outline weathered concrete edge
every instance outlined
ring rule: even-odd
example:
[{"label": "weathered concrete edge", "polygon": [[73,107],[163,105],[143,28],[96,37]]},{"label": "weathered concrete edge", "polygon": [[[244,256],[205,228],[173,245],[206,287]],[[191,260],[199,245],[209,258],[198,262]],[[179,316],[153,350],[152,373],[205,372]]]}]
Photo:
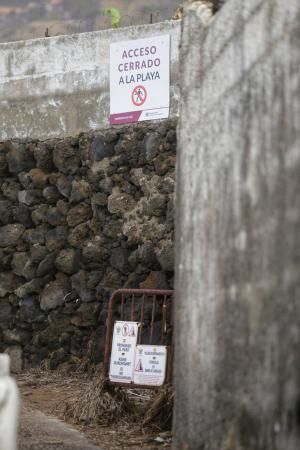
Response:
[{"label": "weathered concrete edge", "polygon": [[109,127],[108,119],[109,111],[109,45],[113,42],[167,34],[171,34],[171,65],[170,118],[178,118],[179,86],[178,78],[179,64],[180,21],[167,21],[158,24],[137,26],[118,29],[93,32],[0,44],[0,59],[4,62],[0,66],[0,118],[2,125],[0,133],[0,140],[25,138],[43,139],[75,135],[81,132]]}]

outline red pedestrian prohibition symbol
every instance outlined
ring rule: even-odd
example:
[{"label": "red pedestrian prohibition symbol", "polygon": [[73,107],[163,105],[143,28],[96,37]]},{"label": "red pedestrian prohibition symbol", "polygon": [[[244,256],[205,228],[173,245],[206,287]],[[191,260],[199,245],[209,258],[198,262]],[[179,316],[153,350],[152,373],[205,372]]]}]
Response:
[{"label": "red pedestrian prohibition symbol", "polygon": [[138,86],[136,86],[133,91],[131,96],[133,104],[136,106],[140,106],[144,104],[147,98],[147,92],[144,86],[140,85]]}]

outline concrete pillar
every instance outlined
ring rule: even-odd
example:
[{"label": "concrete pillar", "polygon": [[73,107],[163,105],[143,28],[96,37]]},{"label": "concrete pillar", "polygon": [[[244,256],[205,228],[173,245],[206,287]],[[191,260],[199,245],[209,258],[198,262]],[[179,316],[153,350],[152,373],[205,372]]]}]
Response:
[{"label": "concrete pillar", "polygon": [[229,0],[218,14],[210,22],[195,4],[190,7],[183,24],[181,67],[181,117],[179,127],[177,190],[176,336],[174,449],[182,450],[299,450],[300,444],[300,222],[300,0]]}]

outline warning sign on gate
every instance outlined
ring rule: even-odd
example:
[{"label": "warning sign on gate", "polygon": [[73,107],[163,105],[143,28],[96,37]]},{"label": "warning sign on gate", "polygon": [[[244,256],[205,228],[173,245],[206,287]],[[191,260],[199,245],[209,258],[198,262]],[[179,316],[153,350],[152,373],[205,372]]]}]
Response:
[{"label": "warning sign on gate", "polygon": [[133,379],[134,365],[138,331],[138,322],[130,322],[116,321],[114,327],[113,340],[112,345],[110,365],[109,378],[111,382],[127,383],[131,383]]},{"label": "warning sign on gate", "polygon": [[169,118],[170,86],[170,35],[162,35],[149,38],[122,42],[112,43],[110,47],[110,121],[111,125],[157,119]]},{"label": "warning sign on gate", "polygon": [[134,379],[133,377],[134,384],[141,385],[149,385],[160,386],[164,384],[166,373],[167,351],[167,347],[165,346],[137,345],[135,358],[134,371]]}]

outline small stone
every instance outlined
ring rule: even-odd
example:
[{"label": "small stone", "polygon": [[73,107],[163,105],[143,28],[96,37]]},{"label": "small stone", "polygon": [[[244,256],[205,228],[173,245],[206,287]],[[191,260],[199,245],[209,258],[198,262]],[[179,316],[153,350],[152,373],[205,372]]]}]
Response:
[{"label": "small stone", "polygon": [[92,142],[90,149],[90,159],[94,161],[99,161],[105,158],[106,157],[110,157],[114,155],[114,149],[112,145],[106,142],[102,136],[96,136]]},{"label": "small stone", "polygon": [[57,226],[56,228],[48,231],[46,235],[46,246],[47,248],[50,252],[57,251],[61,250],[65,245],[67,240],[66,235],[66,230],[65,228],[61,226]]},{"label": "small stone", "polygon": [[4,297],[8,294],[13,293],[16,288],[21,284],[22,284],[22,281],[11,272],[3,272],[5,273],[0,273],[0,297]]},{"label": "small stone", "polygon": [[91,241],[85,242],[82,252],[82,260],[86,267],[90,269],[97,269],[102,267],[104,261],[106,261],[109,256],[109,251],[103,246],[101,241],[97,238]]},{"label": "small stone", "polygon": [[85,203],[81,203],[72,208],[68,213],[67,218],[67,222],[69,227],[74,227],[79,224],[88,220],[92,217],[92,211],[90,207],[90,206]]},{"label": "small stone", "polygon": [[2,324],[3,325],[4,325],[6,329],[12,321],[13,319],[13,310],[11,304],[7,303],[8,302],[3,302],[3,300],[1,300],[0,305],[0,328]]},{"label": "small stone", "polygon": [[18,206],[14,206],[12,209],[13,219],[14,222],[21,223],[24,227],[29,228],[33,225],[32,223],[31,216],[31,212],[30,208],[23,204],[19,204]]},{"label": "small stone", "polygon": [[40,203],[42,194],[41,190],[33,189],[29,189],[29,190],[18,191],[18,201],[28,206],[30,206],[35,205]]},{"label": "small stone", "polygon": [[175,259],[174,250],[174,246],[173,242],[169,241],[161,241],[160,243],[160,247],[156,252],[157,258],[160,264],[163,271],[172,272],[174,271],[174,264],[175,266],[174,257]]},{"label": "small stone", "polygon": [[78,203],[82,201],[91,197],[91,188],[89,184],[89,183],[84,180],[74,180],[72,183],[72,188],[70,198],[70,202],[73,203]]},{"label": "small stone", "polygon": [[42,169],[38,168],[34,168],[29,171],[28,175],[30,178],[35,189],[42,189],[47,186],[49,175],[45,173]]},{"label": "small stone", "polygon": [[43,197],[45,198],[47,202],[51,204],[55,204],[61,197],[61,196],[56,186],[48,186],[44,188],[42,192]]},{"label": "small stone", "polygon": [[17,174],[20,172],[29,170],[35,166],[35,161],[31,153],[26,150],[24,145],[12,144],[11,143],[11,147],[6,156],[7,161],[9,168],[10,173]]},{"label": "small stone", "polygon": [[56,254],[54,253],[50,253],[52,254],[49,254],[42,260],[38,266],[37,271],[36,273],[38,277],[42,277],[46,275],[46,274],[53,273],[55,270],[55,264]]},{"label": "small stone", "polygon": [[128,273],[130,269],[129,268],[128,257],[130,253],[127,249],[124,249],[120,247],[116,247],[118,248],[114,248],[111,252],[110,260],[110,265],[114,268],[118,270],[123,273]]},{"label": "small stone", "polygon": [[82,223],[78,225],[75,228],[71,229],[68,235],[68,244],[76,248],[81,247],[83,243],[89,236],[90,229],[87,223]]},{"label": "small stone", "polygon": [[168,281],[167,280],[166,275],[162,272],[152,271],[144,281],[140,283],[140,288],[143,289],[169,289]]},{"label": "small stone", "polygon": [[47,248],[45,246],[38,244],[33,244],[31,247],[30,252],[30,256],[33,263],[37,264],[39,263],[47,256],[48,252]]},{"label": "small stone", "polygon": [[96,303],[90,304],[92,303],[83,303],[78,309],[75,316],[71,318],[70,323],[77,327],[92,327],[96,325],[97,323],[97,319],[99,311],[99,305]]},{"label": "small stone", "polygon": [[79,154],[78,149],[71,146],[69,140],[62,140],[55,145],[53,152],[53,161],[55,165],[59,171],[65,174],[75,174],[80,166],[80,158]]},{"label": "small stone", "polygon": [[37,278],[34,279],[20,286],[16,289],[15,288],[15,293],[19,298],[23,298],[27,295],[35,293],[39,293],[44,283],[43,279]]},{"label": "small stone", "polygon": [[12,204],[10,201],[6,200],[0,200],[0,223],[4,225],[10,224],[12,220]]},{"label": "small stone", "polygon": [[41,301],[40,305],[42,310],[47,311],[56,308],[56,307],[65,303],[65,297],[68,292],[66,285],[62,285],[59,281],[55,280],[47,284],[43,291],[41,295]]},{"label": "small stone", "polygon": [[42,226],[38,226],[35,228],[26,230],[24,234],[23,239],[27,242],[32,245],[37,244],[44,244],[46,235],[47,229],[45,225],[40,225]]},{"label": "small stone", "polygon": [[23,234],[25,230],[25,226],[15,223],[17,224],[10,224],[0,227],[0,247],[7,247],[14,246],[16,245]]},{"label": "small stone", "polygon": [[3,337],[3,342],[6,344],[10,345],[19,344],[23,344],[30,339],[30,335],[27,331],[23,330],[14,329],[12,330],[6,329],[5,331],[4,329],[2,333]]},{"label": "small stone", "polygon": [[145,157],[147,161],[151,161],[157,155],[159,151],[159,147],[161,143],[161,136],[157,133],[156,133],[150,132],[152,133],[147,134],[144,139],[144,147]]},{"label": "small stone", "polygon": [[48,367],[50,370],[54,370],[62,363],[66,360],[66,356],[67,356],[65,351],[63,348],[59,348],[59,349],[55,351],[52,353],[48,362]]},{"label": "small stone", "polygon": [[21,299],[20,303],[20,307],[18,315],[19,319],[23,322],[32,323],[40,323],[46,321],[46,316],[40,308],[40,304],[37,295],[27,295]]},{"label": "small stone", "polygon": [[17,202],[18,200],[18,192],[19,192],[21,188],[20,184],[16,181],[12,179],[9,179],[2,184],[1,189],[3,193],[4,197],[13,202]]},{"label": "small stone", "polygon": [[52,155],[51,143],[45,144],[47,143],[38,143],[38,145],[34,147],[33,154],[34,152],[34,157],[36,161],[37,168],[39,168],[49,172],[54,168],[53,162]]},{"label": "small stone", "polygon": [[110,213],[115,214],[121,214],[121,215],[133,209],[136,204],[135,200],[133,199],[131,195],[124,193],[120,192],[118,188],[114,188],[112,193],[108,198],[108,209]]},{"label": "small stone", "polygon": [[36,226],[37,225],[48,222],[47,221],[47,219],[48,205],[42,204],[40,204],[32,211],[31,216],[33,222]]},{"label": "small stone", "polygon": [[61,195],[62,195],[66,198],[69,198],[71,193],[72,185],[72,181],[73,177],[68,177],[64,175],[61,175],[58,179],[56,184],[57,188]]},{"label": "small stone", "polygon": [[80,254],[78,250],[73,249],[69,248],[70,249],[65,249],[61,250],[55,261],[56,268],[60,271],[69,275],[73,274],[74,273],[78,270],[80,262]]}]

